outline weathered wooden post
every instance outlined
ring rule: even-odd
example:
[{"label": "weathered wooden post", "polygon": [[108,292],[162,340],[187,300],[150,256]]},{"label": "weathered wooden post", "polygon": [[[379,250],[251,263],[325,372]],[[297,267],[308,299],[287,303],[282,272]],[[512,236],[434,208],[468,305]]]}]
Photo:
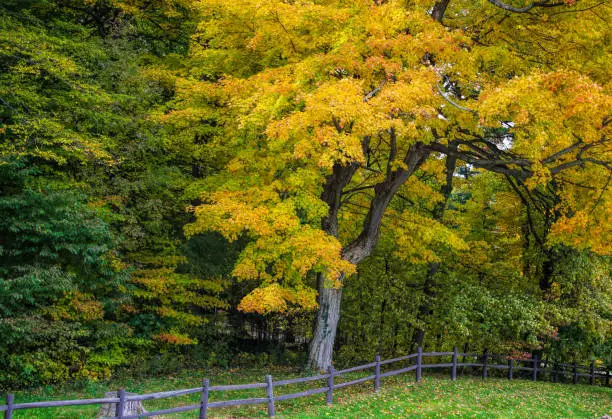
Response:
[{"label": "weathered wooden post", "polygon": [[532,375],[532,379],[533,381],[537,381],[538,365],[538,356],[536,355],[535,354],[532,360],[533,364]]},{"label": "weathered wooden post", "polygon": [[375,371],[374,390],[376,392],[378,392],[380,387],[380,369],[381,365],[380,360],[380,354],[375,357],[376,366],[375,367]]},{"label": "weathered wooden post", "polygon": [[606,368],[606,386],[609,386],[610,384],[610,372],[609,368]]},{"label": "weathered wooden post", "polygon": [[125,398],[126,394],[125,389],[119,389],[117,392],[117,396],[119,397],[119,401],[116,405],[115,416],[119,418],[123,418],[124,417],[125,405]]},{"label": "weathered wooden post", "polygon": [[209,389],[210,383],[209,379],[205,378],[204,377],[202,384],[202,391],[201,395],[200,406],[199,419],[206,419],[207,415],[207,411],[209,394]]},{"label": "weathered wooden post", "polygon": [[554,382],[557,383],[559,382],[559,367],[558,362],[555,362],[554,365]]},{"label": "weathered wooden post", "polygon": [[508,379],[510,380],[514,379],[513,378],[514,360],[513,359],[509,359],[508,364],[509,362]]},{"label": "weathered wooden post", "polygon": [[457,367],[458,355],[458,351],[457,347],[454,347],[452,358],[451,380],[455,381],[457,377]]},{"label": "weathered wooden post", "polygon": [[594,383],[594,361],[591,361],[590,368],[590,372],[589,381],[590,385],[593,385]]},{"label": "weathered wooden post", "polygon": [[120,398],[119,402],[103,403],[100,407],[97,417],[113,417],[134,416],[143,413],[147,413],[143,406],[141,401],[137,400],[129,400],[128,396],[136,396],[137,394],[124,391],[124,398],[122,410],[122,416],[119,416],[119,404],[121,401],[120,391],[105,392],[105,398]]},{"label": "weathered wooden post", "polygon": [[573,367],[573,384],[577,384],[578,380],[577,370],[575,361],[572,365]]},{"label": "weathered wooden post", "polygon": [[422,369],[422,348],[420,345],[417,350],[417,361],[416,378],[416,382],[420,382],[421,381]]},{"label": "weathered wooden post", "polygon": [[8,394],[7,393],[6,398],[7,410],[5,411],[4,418],[7,419],[12,419],[13,408],[14,402],[14,394]]},{"label": "weathered wooden post", "polygon": [[328,368],[328,375],[329,373],[328,381],[327,402],[327,406],[331,406],[333,402],[333,395],[334,377],[335,371],[334,367],[330,365]]},{"label": "weathered wooden post", "polygon": [[488,357],[488,354],[487,350],[484,350],[483,355],[483,365],[482,378],[485,379],[487,378]]},{"label": "weathered wooden post", "polygon": [[270,375],[266,375],[267,390],[268,406],[268,413],[269,417],[274,417],[275,415],[274,395],[273,391],[273,387],[272,376]]}]

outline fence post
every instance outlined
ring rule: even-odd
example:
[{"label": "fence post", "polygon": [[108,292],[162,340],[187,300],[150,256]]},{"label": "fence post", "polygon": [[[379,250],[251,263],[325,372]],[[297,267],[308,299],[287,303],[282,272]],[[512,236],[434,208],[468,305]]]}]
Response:
[{"label": "fence post", "polygon": [[457,374],[457,368],[458,354],[458,350],[456,346],[455,345],[453,352],[452,361],[451,378],[453,381],[456,380]]},{"label": "fence post", "polygon": [[536,355],[535,354],[532,360],[533,363],[532,378],[533,381],[537,381],[538,363],[538,356]]},{"label": "fence post", "polygon": [[378,393],[380,386],[380,366],[381,368],[380,359],[380,354],[375,357],[376,364],[375,368],[375,372],[374,391]]},{"label": "fence post", "polygon": [[483,353],[483,367],[482,378],[485,379],[487,378],[487,374],[488,356],[487,350],[486,349]]},{"label": "fence post", "polygon": [[274,397],[273,388],[272,376],[270,375],[266,375],[267,390],[268,406],[268,413],[269,417],[274,417],[275,415]]},{"label": "fence post", "polygon": [[595,384],[594,383],[594,361],[591,361],[590,368],[590,375],[589,380],[591,385]]},{"label": "fence post", "polygon": [[117,391],[117,395],[119,398],[119,400],[116,406],[115,416],[119,418],[123,418],[124,417],[125,405],[125,398],[126,394],[125,389],[120,389]]},{"label": "fence post", "polygon": [[416,377],[416,381],[419,382],[421,381],[422,369],[422,348],[420,345],[417,350],[417,362]]},{"label": "fence post", "polygon": [[7,410],[5,411],[4,418],[7,419],[12,419],[13,408],[14,402],[14,394],[9,394],[6,395]]},{"label": "fence post", "polygon": [[606,386],[609,386],[610,384],[610,372],[609,368],[606,368]]},{"label": "fence post", "polygon": [[328,378],[327,404],[329,406],[331,406],[333,402],[333,394],[334,378],[335,370],[334,368],[331,364],[328,368],[329,377]]},{"label": "fence post", "polygon": [[207,409],[209,394],[209,387],[210,383],[209,379],[205,378],[204,377],[202,384],[202,391],[201,395],[200,408],[199,419],[206,419],[207,415]]},{"label": "fence post", "polygon": [[554,382],[557,383],[559,382],[559,377],[558,362],[555,362],[554,365]]},{"label": "fence post", "polygon": [[513,375],[514,361],[513,359],[509,359],[508,363],[509,363],[508,379],[511,380],[513,379]]},{"label": "fence post", "polygon": [[571,365],[573,365],[573,384],[577,384],[578,380],[576,364],[575,362]]}]

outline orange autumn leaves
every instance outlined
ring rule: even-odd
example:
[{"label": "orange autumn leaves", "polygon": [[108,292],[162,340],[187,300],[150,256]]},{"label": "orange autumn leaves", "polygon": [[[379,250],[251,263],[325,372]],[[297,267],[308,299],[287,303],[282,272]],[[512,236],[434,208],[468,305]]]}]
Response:
[{"label": "orange autumn leaves", "polygon": [[479,111],[483,122],[493,125],[500,120],[511,121],[515,124],[510,130],[514,141],[512,151],[533,161],[531,177],[524,182],[530,189],[543,188],[554,179],[560,200],[555,209],[561,215],[552,228],[548,245],[562,243],[574,247],[592,250],[601,254],[610,254],[612,250],[610,243],[612,232],[609,221],[611,217],[612,197],[610,189],[610,164],[605,162],[612,162],[612,145],[608,139],[612,127],[607,122],[612,104],[612,98],[609,94],[609,87],[603,86],[573,71],[560,70],[548,73],[537,72],[525,77],[517,78],[506,84],[483,94]]}]

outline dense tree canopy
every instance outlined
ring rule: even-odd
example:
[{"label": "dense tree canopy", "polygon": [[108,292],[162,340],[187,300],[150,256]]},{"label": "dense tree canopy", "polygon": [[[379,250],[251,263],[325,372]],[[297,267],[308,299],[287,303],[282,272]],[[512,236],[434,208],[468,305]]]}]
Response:
[{"label": "dense tree canopy", "polygon": [[311,348],[311,365],[322,368],[329,365],[340,305],[341,284],[375,248],[385,223],[391,224],[396,245],[407,253],[437,261],[426,245],[445,246],[456,252],[470,252],[470,245],[454,230],[412,205],[394,205],[394,201],[428,200],[433,208],[442,198],[421,179],[427,174],[440,175],[443,159],[457,159],[463,164],[503,175],[529,207],[552,213],[542,245],[567,244],[601,253],[609,252],[609,214],[610,144],[608,140],[610,98],[601,69],[601,49],[607,50],[605,20],[596,12],[599,2],[542,2],[522,9],[496,2],[374,2],[272,2],[262,8],[258,2],[229,3],[203,0],[204,19],[195,36],[206,40],[202,51],[198,47],[191,53],[203,57],[213,54],[223,63],[238,59],[251,66],[210,85],[223,90],[232,120],[218,143],[233,156],[221,174],[211,177],[205,204],[195,208],[196,219],[187,232],[218,231],[231,241],[244,233],[251,237],[233,272],[240,279],[262,282],[242,303],[242,309],[253,311],[283,310],[288,303],[310,307],[315,296],[303,281],[309,272],[319,273],[319,318]]},{"label": "dense tree canopy", "polygon": [[11,337],[0,346],[0,366],[9,373],[0,385],[27,385],[106,376],[128,365],[165,356],[172,361],[227,365],[241,350],[263,350],[265,342],[289,349],[310,341],[309,367],[325,368],[331,363],[369,359],[376,353],[407,353],[417,345],[458,346],[520,353],[538,351],[559,359],[611,361],[611,182],[609,5],[597,0],[522,1],[408,0],[225,1],[221,0],[9,0],[0,6],[0,328]]}]

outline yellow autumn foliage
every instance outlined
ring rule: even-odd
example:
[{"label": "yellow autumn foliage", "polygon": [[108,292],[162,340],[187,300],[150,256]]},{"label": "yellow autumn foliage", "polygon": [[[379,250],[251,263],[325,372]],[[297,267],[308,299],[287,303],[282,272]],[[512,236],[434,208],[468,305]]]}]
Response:
[{"label": "yellow autumn foliage", "polygon": [[[343,252],[364,233],[372,203],[385,181],[408,169],[409,156],[417,150],[429,150],[385,208],[382,232],[393,236],[400,256],[412,262],[439,262],[442,253],[467,253],[475,265],[508,251],[509,265],[517,267],[522,240],[517,224],[523,222],[514,192],[503,192],[487,203],[491,190],[476,191],[473,202],[437,221],[430,217],[443,200],[438,187],[444,180],[443,152],[451,142],[458,142],[462,161],[518,179],[528,193],[538,193],[554,184],[559,202],[555,208],[562,216],[552,228],[549,243],[566,242],[605,253],[606,220],[610,199],[607,189],[609,170],[602,162],[611,161],[609,111],[612,107],[608,78],[600,67],[610,64],[605,25],[593,16],[574,13],[573,4],[563,6],[568,13],[542,7],[528,15],[508,14],[500,20],[501,10],[488,2],[451,1],[442,26],[430,17],[433,1],[318,1],[198,0],[193,4],[202,16],[193,40],[193,59],[215,64],[214,72],[224,75],[214,82],[190,79],[177,82],[178,95],[185,97],[185,109],[170,110],[162,119],[205,120],[210,109],[198,109],[208,96],[222,108],[225,137],[216,139],[223,170],[203,182],[202,204],[192,209],[196,220],[184,230],[189,235],[215,230],[231,241],[245,236],[248,241],[232,273],[238,278],[261,284],[243,300],[241,310],[263,312],[287,310],[288,304],[302,304],[289,293],[304,290],[312,272],[336,279],[347,277],[357,269],[345,260]],[[332,214],[323,197],[333,172],[355,167],[339,198],[340,211]],[[498,244],[491,245],[469,227],[479,212],[492,211],[502,219],[494,230]],[[338,218],[337,231],[325,232],[321,225],[329,215]],[[489,156],[496,151],[499,162]]]}]

